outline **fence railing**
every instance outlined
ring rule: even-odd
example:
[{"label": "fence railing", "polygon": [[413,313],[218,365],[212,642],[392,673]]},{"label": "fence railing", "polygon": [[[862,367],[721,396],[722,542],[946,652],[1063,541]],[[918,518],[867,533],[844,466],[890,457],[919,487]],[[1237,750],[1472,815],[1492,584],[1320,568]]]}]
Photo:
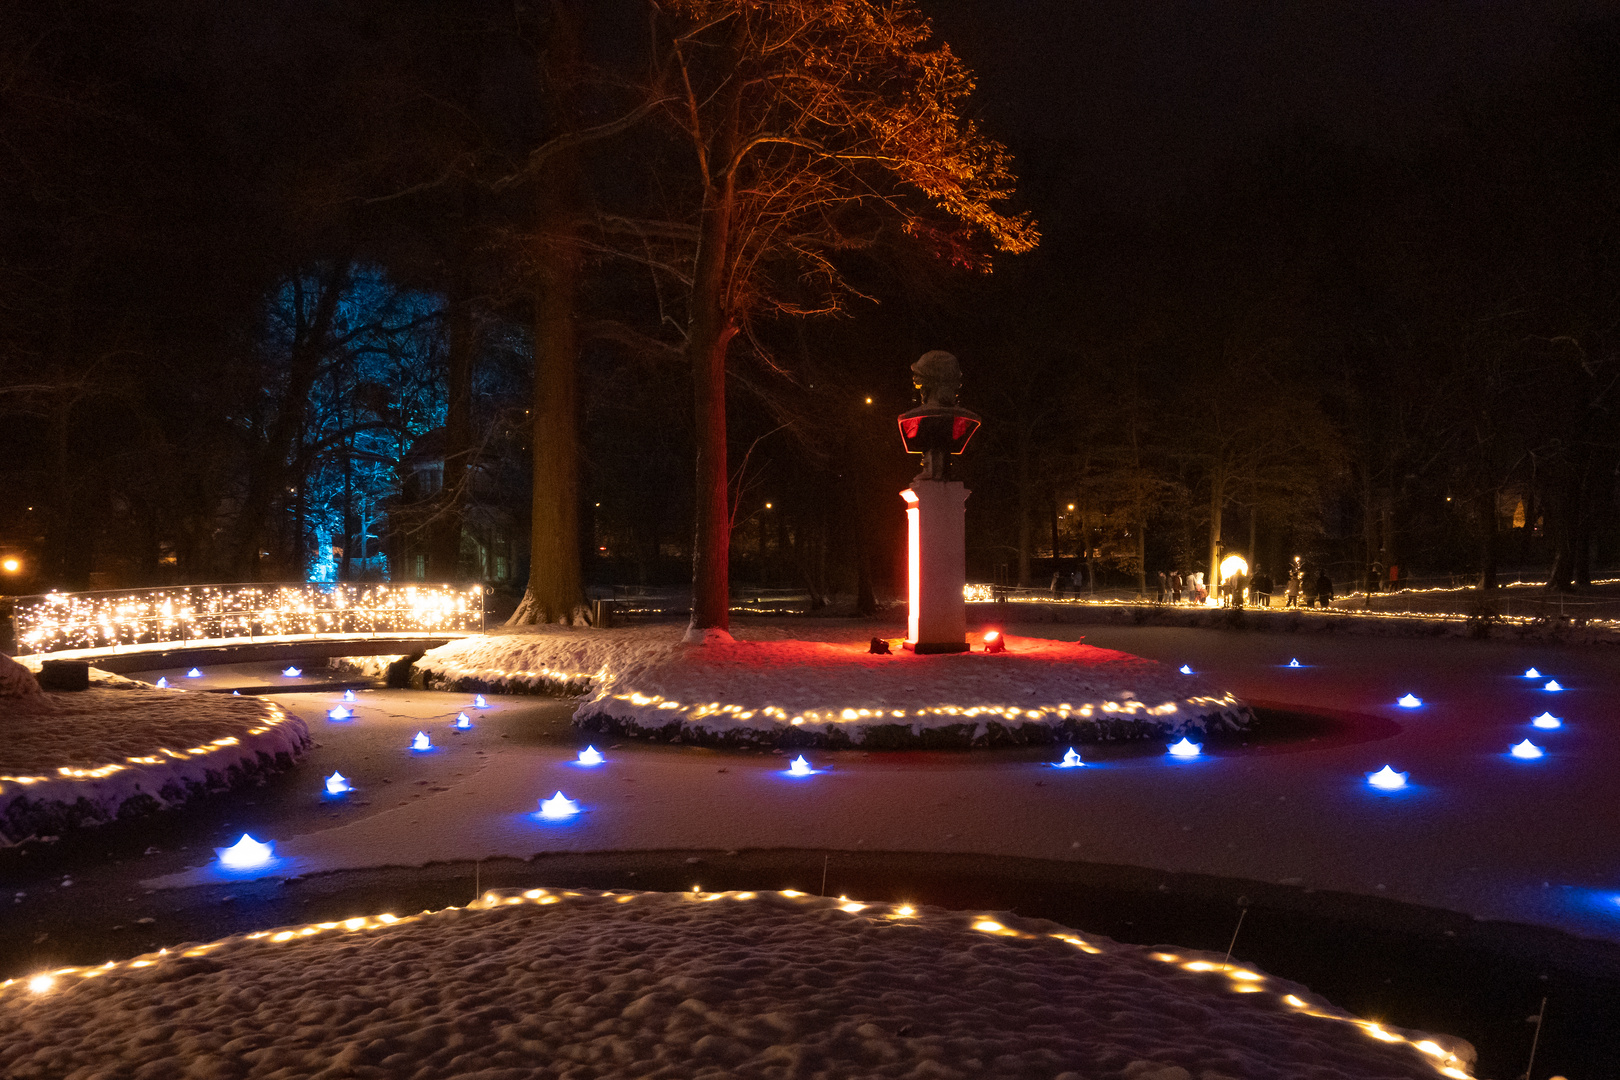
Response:
[{"label": "fence railing", "polygon": [[302,583],[292,584],[252,584],[202,585],[76,593],[54,593],[11,598],[11,636],[18,655],[160,643],[334,635],[371,635],[482,631],[484,624],[483,586]]}]

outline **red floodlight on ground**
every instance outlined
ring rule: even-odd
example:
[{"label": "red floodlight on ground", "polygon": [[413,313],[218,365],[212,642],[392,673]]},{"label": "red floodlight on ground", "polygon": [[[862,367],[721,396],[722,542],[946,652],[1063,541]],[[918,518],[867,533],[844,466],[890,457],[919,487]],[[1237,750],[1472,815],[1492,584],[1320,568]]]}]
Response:
[{"label": "red floodlight on ground", "polygon": [[1004,653],[1006,648],[1004,637],[999,630],[991,630],[982,635],[986,653]]}]

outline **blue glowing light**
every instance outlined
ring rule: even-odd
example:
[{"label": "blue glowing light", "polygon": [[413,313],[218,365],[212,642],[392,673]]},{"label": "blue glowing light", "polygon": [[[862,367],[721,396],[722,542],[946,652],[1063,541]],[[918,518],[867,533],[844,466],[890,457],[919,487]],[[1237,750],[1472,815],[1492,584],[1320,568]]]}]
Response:
[{"label": "blue glowing light", "polygon": [[463,712],[458,714],[454,727],[459,730],[465,730],[469,729],[473,726],[468,716]]},{"label": "blue glowing light", "polygon": [[186,672],[186,678],[200,678],[204,676],[200,669],[194,667]]},{"label": "blue glowing light", "polygon": [[579,804],[563,795],[559,789],[551,799],[546,799],[539,802],[538,817],[549,820],[557,820],[570,818],[579,812]]},{"label": "blue glowing light", "polygon": [[1543,689],[1548,692],[1561,692],[1564,688],[1555,680],[1551,680],[1546,683]]},{"label": "blue glowing light", "polygon": [[330,795],[337,795],[353,791],[350,781],[339,772],[335,772],[329,777],[325,779],[325,791]]},{"label": "blue glowing light", "polygon": [[420,731],[415,735],[410,748],[414,751],[427,751],[433,749],[430,739],[425,732]]},{"label": "blue glowing light", "polygon": [[474,703],[474,708],[488,708],[487,701],[484,695],[480,694],[475,696]]},{"label": "blue glowing light", "polygon": [[1291,668],[1298,668],[1302,666],[1297,658],[1292,658],[1287,666]]},{"label": "blue glowing light", "polygon": [[791,762],[787,771],[790,776],[806,776],[811,775],[814,771],[805,757],[801,754]]},{"label": "blue glowing light", "polygon": [[1081,767],[1085,764],[1081,759],[1080,755],[1071,747],[1067,749],[1063,758],[1060,762],[1056,763],[1056,767],[1063,768],[1070,768]]},{"label": "blue glowing light", "polygon": [[1178,758],[1192,758],[1200,755],[1202,748],[1200,744],[1194,744],[1185,735],[1182,739],[1168,747],[1167,753]]},{"label": "blue glowing light", "polygon": [[1510,751],[1513,756],[1520,759],[1531,760],[1541,758],[1544,754],[1544,750],[1531,743],[1529,739],[1525,739],[1520,743],[1513,746]]},{"label": "blue glowing light", "polygon": [[290,666],[281,672],[282,675],[289,678],[299,678],[302,674],[301,669],[295,666]]},{"label": "blue glowing light", "polygon": [[577,759],[577,763],[584,766],[593,766],[601,764],[605,759],[601,753],[592,746],[587,746],[584,750],[580,751]]},{"label": "blue glowing light", "polygon": [[1541,677],[1541,673],[1536,668],[1532,667],[1525,671],[1524,677],[1528,679],[1536,679]]},{"label": "blue glowing light", "polygon": [[1410,693],[1399,698],[1396,704],[1400,707],[1405,708],[1419,708],[1423,703],[1421,699]]},{"label": "blue glowing light", "polygon": [[1534,718],[1531,722],[1534,727],[1541,729],[1556,729],[1562,727],[1562,720],[1554,716],[1549,712],[1546,712]]},{"label": "blue glowing light", "polygon": [[1188,665],[1184,664],[1179,669],[1180,673],[1187,675],[1191,675],[1195,673]]},{"label": "blue glowing light", "polygon": [[327,716],[334,721],[343,721],[351,719],[354,715],[352,711],[341,705],[328,711]]},{"label": "blue glowing light", "polygon": [[255,869],[269,864],[274,860],[273,842],[257,842],[249,834],[244,834],[234,846],[218,850],[220,864],[228,869],[235,870]]},{"label": "blue glowing light", "polygon": [[1367,776],[1368,784],[1379,789],[1391,791],[1405,788],[1407,784],[1409,773],[1395,771],[1387,763],[1382,769]]},{"label": "blue glowing light", "polygon": [[160,677],[157,681],[155,685],[158,688],[168,688],[169,684],[166,677]]},{"label": "blue glowing light", "polygon": [[353,702],[356,700],[356,696],[352,690],[344,690],[343,700],[346,702]]}]

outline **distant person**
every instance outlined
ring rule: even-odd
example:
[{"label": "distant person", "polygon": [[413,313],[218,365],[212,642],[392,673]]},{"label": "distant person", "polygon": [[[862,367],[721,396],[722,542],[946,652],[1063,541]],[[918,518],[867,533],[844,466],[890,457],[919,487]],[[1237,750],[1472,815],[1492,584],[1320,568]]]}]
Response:
[{"label": "distant person", "polygon": [[1157,603],[1161,604],[1165,603],[1168,589],[1168,576],[1166,572],[1162,570],[1158,572],[1158,582]]},{"label": "distant person", "polygon": [[1393,564],[1389,567],[1388,580],[1388,590],[1392,592],[1397,591],[1399,584],[1399,569],[1398,565]]},{"label": "distant person", "polygon": [[1324,569],[1320,571],[1316,580],[1316,599],[1321,606],[1326,607],[1331,605],[1334,594],[1334,588],[1331,580]]},{"label": "distant person", "polygon": [[1263,606],[1269,609],[1273,584],[1269,575],[1261,568],[1257,567],[1251,588],[1251,599],[1255,606]]},{"label": "distant person", "polygon": [[1062,599],[1066,590],[1069,578],[1060,571],[1055,571],[1052,578],[1050,588],[1055,599]]},{"label": "distant person", "polygon": [[1208,597],[1208,592],[1205,585],[1202,571],[1196,571],[1191,576],[1190,600],[1195,604],[1202,606]]},{"label": "distant person", "polygon": [[1228,607],[1239,608],[1244,607],[1245,594],[1249,580],[1247,575],[1240,571],[1231,575],[1226,586]]},{"label": "distant person", "polygon": [[1290,572],[1285,589],[1285,607],[1292,608],[1299,604],[1301,585],[1300,575],[1297,569]]},{"label": "distant person", "polygon": [[1171,570],[1169,577],[1173,604],[1180,604],[1182,601],[1182,594],[1184,587],[1184,581],[1182,575],[1179,570]]}]

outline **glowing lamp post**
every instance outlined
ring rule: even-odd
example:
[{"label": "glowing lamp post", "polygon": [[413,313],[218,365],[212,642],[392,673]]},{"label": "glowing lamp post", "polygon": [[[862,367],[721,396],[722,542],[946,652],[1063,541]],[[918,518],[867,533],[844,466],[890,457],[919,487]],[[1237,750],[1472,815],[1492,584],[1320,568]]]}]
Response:
[{"label": "glowing lamp post", "polygon": [[249,834],[244,834],[236,845],[218,850],[220,864],[229,870],[242,870],[258,868],[270,864],[274,859],[272,842],[257,842]]},{"label": "glowing lamp post", "polygon": [[922,356],[912,367],[914,385],[920,393],[921,405],[899,417],[899,428],[906,452],[922,456],[922,470],[900,494],[906,505],[907,522],[909,609],[906,649],[919,654],[967,652],[965,600],[965,504],[968,493],[963,483],[949,478],[950,458],[961,454],[981,423],[977,415],[955,406],[962,375],[956,357],[938,349]]}]

